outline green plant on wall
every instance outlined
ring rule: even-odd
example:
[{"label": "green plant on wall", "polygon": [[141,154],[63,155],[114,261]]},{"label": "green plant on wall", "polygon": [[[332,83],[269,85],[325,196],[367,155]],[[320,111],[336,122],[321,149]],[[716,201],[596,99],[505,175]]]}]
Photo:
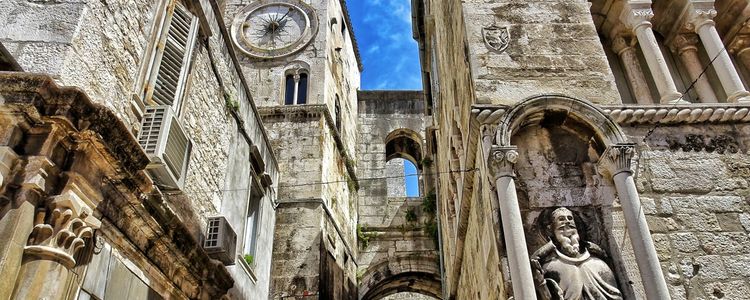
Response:
[{"label": "green plant on wall", "polygon": [[416,222],[418,217],[417,216],[416,210],[414,208],[410,208],[408,209],[407,209],[405,217],[406,221],[412,223],[412,222]]},{"label": "green plant on wall", "polygon": [[368,247],[370,239],[370,238],[374,237],[374,233],[366,232],[364,232],[363,228],[359,225],[357,225],[357,234],[358,240],[360,244],[363,249]]},{"label": "green plant on wall", "polygon": [[245,262],[250,266],[252,266],[254,261],[254,256],[250,254],[245,254],[244,257]]},{"label": "green plant on wall", "polygon": [[434,192],[431,192],[423,198],[422,203],[422,208],[423,212],[432,216],[434,216],[436,212],[436,196]]},{"label": "green plant on wall", "polygon": [[239,108],[239,103],[235,100],[233,96],[232,96],[228,93],[224,93],[225,104],[228,109],[235,112],[238,112]]}]

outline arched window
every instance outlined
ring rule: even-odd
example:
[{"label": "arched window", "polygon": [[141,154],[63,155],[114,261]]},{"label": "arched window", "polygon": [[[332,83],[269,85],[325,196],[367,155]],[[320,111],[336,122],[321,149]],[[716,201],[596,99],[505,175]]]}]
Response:
[{"label": "arched window", "polygon": [[397,129],[389,134],[386,138],[386,173],[394,178],[387,180],[387,189],[389,197],[420,197],[422,189],[421,182],[421,164],[423,161],[421,139],[417,133],[408,129]]},{"label": "arched window", "polygon": [[309,76],[307,72],[299,70],[293,73],[289,73],[285,76],[284,103],[285,105],[306,104],[308,95],[308,78]]}]

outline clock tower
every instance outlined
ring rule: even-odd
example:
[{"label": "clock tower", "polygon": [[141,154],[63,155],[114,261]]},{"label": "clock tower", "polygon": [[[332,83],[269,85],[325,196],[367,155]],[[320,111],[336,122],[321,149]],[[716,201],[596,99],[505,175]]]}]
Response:
[{"label": "clock tower", "polygon": [[226,0],[224,9],[234,48],[275,152],[280,170],[280,182],[277,189],[276,228],[273,247],[271,298],[312,296],[321,299],[357,299],[357,192],[359,184],[356,174],[357,116],[357,92],[360,86],[361,61],[344,0]]}]

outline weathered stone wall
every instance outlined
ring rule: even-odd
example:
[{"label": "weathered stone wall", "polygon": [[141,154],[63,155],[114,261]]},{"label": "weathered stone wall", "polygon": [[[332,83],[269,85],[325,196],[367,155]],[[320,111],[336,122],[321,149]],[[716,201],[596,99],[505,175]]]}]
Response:
[{"label": "weathered stone wall", "polygon": [[[561,93],[589,100],[596,103],[619,103],[620,99],[615,82],[589,11],[590,4],[585,1],[522,1],[506,0],[484,1],[462,1],[466,34],[470,55],[471,73],[478,103],[512,104],[530,96],[546,93]],[[508,28],[509,41],[506,51],[500,52],[492,49],[486,45],[484,35],[489,34],[487,28],[494,25]]]},{"label": "weathered stone wall", "polygon": [[[434,237],[425,228],[430,221],[435,221],[434,216],[425,211],[423,193],[419,197],[405,198],[405,186],[403,160],[426,156],[424,134],[426,128],[422,93],[410,91],[361,91],[359,95],[359,120],[360,134],[358,147],[360,160],[358,166],[359,177],[363,178],[359,195],[359,246],[361,250],[359,260],[360,297],[367,299],[377,299],[376,294],[383,290],[408,288],[410,284],[402,282],[404,273],[411,272],[420,274],[410,278],[415,281],[412,291],[431,292],[437,291],[439,296],[439,264]],[[390,162],[387,157],[388,139],[401,134],[417,139],[419,153],[406,153],[410,149],[404,149],[393,146],[394,151],[404,151],[405,157],[393,152]],[[410,267],[400,268],[396,267],[388,268],[383,267],[393,262]],[[422,179],[422,161],[416,161],[417,171]],[[397,188],[389,186],[396,184]]]},{"label": "weathered stone wall", "polygon": [[[643,210],[646,215],[659,258],[673,299],[694,299],[709,298],[744,299],[750,292],[750,284],[747,280],[750,268],[750,203],[747,198],[750,193],[750,159],[747,155],[750,125],[714,125],[704,124],[659,128],[639,146],[639,171],[637,179]],[[625,128],[635,141],[642,141],[650,127]]]},{"label": "weathered stone wall", "polygon": [[[94,101],[110,109],[136,134],[140,126],[139,118],[133,109],[133,99],[140,95],[144,69],[149,62],[148,48],[153,47],[153,35],[157,16],[164,13],[165,1],[64,2],[44,3],[16,0],[0,3],[0,39],[26,70],[51,74],[60,84],[79,87]],[[233,194],[224,190],[248,189],[247,184],[237,188],[235,177],[248,175],[250,143],[259,147],[268,172],[274,176],[276,167],[272,154],[265,144],[265,137],[249,97],[241,97],[243,86],[225,42],[225,37],[215,18],[210,2],[204,0],[199,6],[196,0],[193,7],[202,9],[207,21],[205,31],[213,33],[206,42],[200,37],[194,51],[192,67],[180,118],[193,144],[185,187],[182,191],[165,193],[167,202],[196,238],[203,234],[207,217],[222,214],[229,219],[238,237],[238,250],[243,243],[247,197],[246,193]],[[232,292],[236,298],[267,298],[270,267],[271,243],[267,242],[272,238],[275,217],[273,212],[275,199],[271,195],[261,207],[262,218],[255,258],[255,273],[257,283],[238,266],[229,267],[235,279],[243,288]],[[226,107],[224,94],[231,95],[239,107],[235,115]],[[244,203],[241,209],[224,210],[222,206],[226,201]],[[247,132],[248,141],[239,131]]]}]

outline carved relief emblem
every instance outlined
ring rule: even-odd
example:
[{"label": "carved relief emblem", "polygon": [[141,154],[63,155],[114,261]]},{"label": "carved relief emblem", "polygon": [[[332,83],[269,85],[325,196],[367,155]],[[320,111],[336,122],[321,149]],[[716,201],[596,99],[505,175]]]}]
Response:
[{"label": "carved relief emblem", "polygon": [[491,25],[493,26],[483,28],[482,31],[483,39],[487,47],[491,49],[500,53],[504,52],[507,48],[509,44],[510,40],[510,35],[507,26],[501,26]]}]

